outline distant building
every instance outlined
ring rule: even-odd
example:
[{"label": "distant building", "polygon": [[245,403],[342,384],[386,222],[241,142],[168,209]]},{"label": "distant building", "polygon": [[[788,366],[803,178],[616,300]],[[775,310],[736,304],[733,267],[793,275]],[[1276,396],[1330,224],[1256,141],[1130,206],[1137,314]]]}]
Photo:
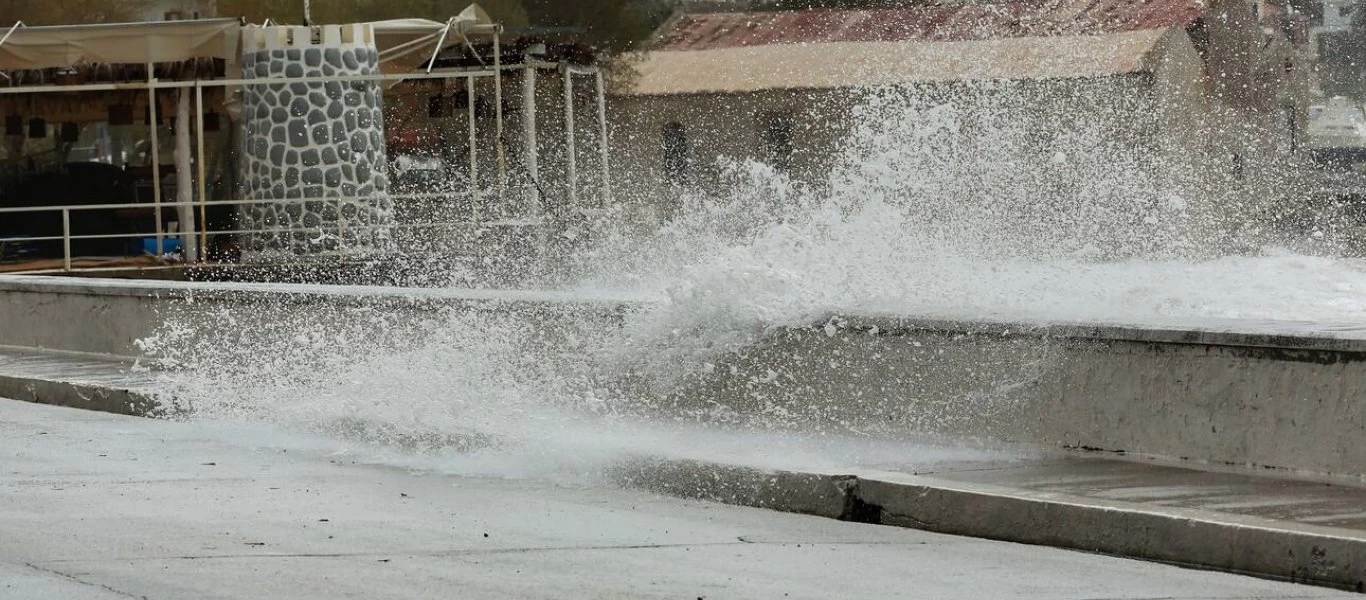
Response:
[{"label": "distant building", "polygon": [[1289,17],[1242,2],[1175,0],[1065,0],[1044,5],[1020,3],[938,5],[866,10],[819,9],[798,11],[680,14],[663,27],[614,94],[617,162],[642,188],[683,182],[704,186],[715,180],[717,157],[756,158],[786,169],[796,177],[817,181],[828,169],[836,144],[848,134],[857,90],[892,84],[915,86],[927,95],[945,97],[982,82],[1010,82],[1043,146],[1054,135],[1080,123],[1102,127],[1118,144],[1146,151],[1157,169],[1198,157],[1213,166],[1220,181],[1242,181],[1303,147],[1308,99],[1307,76]]},{"label": "distant building", "polygon": [[1317,15],[1310,29],[1310,39],[1309,54],[1315,65],[1315,91],[1324,96],[1349,96],[1359,101],[1366,100],[1366,84],[1362,81],[1366,72],[1366,40],[1361,39],[1360,33],[1353,30],[1352,23],[1355,9],[1358,5],[1357,0],[1323,0],[1321,4],[1321,15]]},{"label": "distant building", "polygon": [[142,19],[146,21],[183,20],[214,18],[218,16],[217,0],[153,0],[143,12]]},{"label": "distant building", "polygon": [[1347,164],[1361,162],[1366,159],[1366,115],[1358,102],[1344,97],[1334,97],[1321,104],[1310,106],[1309,141],[1316,159],[1327,164]]},{"label": "distant building", "polygon": [[1352,10],[1358,3],[1354,0],[1324,0],[1322,4],[1323,11],[1321,25],[1319,25],[1320,31],[1329,32],[1342,32],[1350,29],[1352,22]]}]

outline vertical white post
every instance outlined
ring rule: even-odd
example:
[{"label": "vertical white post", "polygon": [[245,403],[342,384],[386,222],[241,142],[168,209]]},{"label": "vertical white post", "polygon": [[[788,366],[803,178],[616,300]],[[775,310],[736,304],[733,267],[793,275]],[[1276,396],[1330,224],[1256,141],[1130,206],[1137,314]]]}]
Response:
[{"label": "vertical white post", "polygon": [[204,261],[208,259],[207,224],[207,205],[208,201],[207,192],[204,130],[204,120],[203,85],[197,80],[195,84],[196,108],[197,113],[196,122],[196,161],[198,185],[199,209],[198,231],[199,239],[199,260]]},{"label": "vertical white post", "polygon": [[475,84],[475,76],[468,76],[466,82],[468,130],[469,144],[468,148],[469,168],[469,194],[471,206],[471,220],[477,224],[479,211],[478,204],[481,198],[478,179],[477,148],[476,96],[474,88]]},{"label": "vertical white post", "polygon": [[180,228],[184,261],[195,261],[198,255],[196,234],[197,230],[193,200],[193,183],[191,159],[190,128],[190,94],[188,88],[178,88],[178,97],[175,136],[176,143],[174,156],[176,168],[176,210]]},{"label": "vertical white post", "polygon": [[503,120],[501,62],[501,50],[499,33],[495,32],[493,39],[494,66],[495,106],[495,131],[497,155],[498,183],[498,191],[501,205],[502,194],[506,186],[506,157],[503,136]]},{"label": "vertical white post", "polygon": [[527,55],[523,73],[522,121],[524,138],[523,147],[524,161],[531,183],[527,188],[528,205],[534,209],[538,204],[537,197],[540,183],[538,165],[537,122],[535,94],[536,80],[536,70],[532,63],[531,56]]},{"label": "vertical white post", "polygon": [[603,209],[611,204],[611,188],[609,170],[609,147],[606,110],[604,77],[600,66],[595,73],[595,81],[597,101],[599,133],[599,146],[601,174],[601,202]]},{"label": "vertical white post", "polygon": [[344,237],[346,220],[342,212],[344,202],[344,198],[337,198],[337,248],[338,254],[344,254]]},{"label": "vertical white post", "polygon": [[575,126],[573,92],[573,75],[571,69],[565,68],[563,75],[563,84],[565,128],[566,162],[566,180],[568,204],[566,208],[571,210],[578,209],[576,151],[574,130]]},{"label": "vertical white post", "polygon": [[158,130],[157,125],[158,115],[157,96],[155,87],[154,64],[149,62],[147,66],[147,77],[149,98],[148,127],[150,137],[151,153],[156,244],[157,257],[164,255],[164,244],[162,224],[162,190],[160,181]]},{"label": "vertical white post", "polygon": [[64,271],[70,272],[72,268],[71,233],[70,218],[70,209],[62,209],[63,231],[64,263]]}]

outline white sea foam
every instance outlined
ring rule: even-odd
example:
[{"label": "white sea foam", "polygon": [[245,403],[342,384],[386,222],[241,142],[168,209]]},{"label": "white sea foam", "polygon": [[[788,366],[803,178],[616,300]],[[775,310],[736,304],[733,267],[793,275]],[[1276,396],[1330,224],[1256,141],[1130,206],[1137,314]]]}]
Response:
[{"label": "white sea foam", "polygon": [[648,308],[628,312],[621,325],[606,325],[601,315],[576,315],[533,308],[520,311],[448,309],[414,312],[411,307],[254,305],[171,322],[147,347],[170,368],[165,387],[195,418],[261,423],[445,456],[464,471],[526,473],[599,464],[608,457],[651,453],[776,465],[887,462],[889,456],[980,457],[977,451],[822,441],[825,430],[763,434],[783,412],[723,432],[696,428],[709,415],[660,411],[670,420],[650,422],[651,402],[688,375],[713,370],[725,355],[753,344],[775,328],[818,324],[833,314],[873,313],[972,320],[1087,321],[1229,327],[1231,320],[1294,321],[1338,332],[1366,325],[1366,266],[1356,260],[1311,256],[1284,249],[1302,241],[1277,231],[1265,200],[1191,181],[1201,164],[1160,164],[1085,124],[1040,143],[1027,127],[1008,125],[1015,98],[1007,88],[970,89],[957,103],[892,89],[871,94],[861,108],[858,125],[829,176],[798,184],[765,165],[749,162],[726,165],[727,187],[709,194],[686,193],[677,217],[659,228],[597,226],[591,244],[565,267],[562,288],[600,297],[615,290],[651,300]]}]

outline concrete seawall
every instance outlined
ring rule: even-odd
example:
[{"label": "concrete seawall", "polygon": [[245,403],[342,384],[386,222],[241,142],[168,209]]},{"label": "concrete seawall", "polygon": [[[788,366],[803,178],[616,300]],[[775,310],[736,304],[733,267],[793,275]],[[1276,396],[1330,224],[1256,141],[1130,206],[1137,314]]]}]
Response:
[{"label": "concrete seawall", "polygon": [[567,314],[619,322],[621,313],[639,302],[634,299],[590,296],[547,290],[463,290],[369,286],[227,282],[199,282],[0,275],[0,346],[6,346],[129,357],[144,355],[137,341],[157,333],[167,322],[217,318],[230,311],[243,328],[264,328],[298,319],[303,312],[320,321],[350,319],[354,314],[377,308],[395,314],[417,315],[448,308],[490,308],[524,312],[548,319]]},{"label": "concrete seawall", "polygon": [[701,397],[744,414],[780,414],[784,423],[889,435],[916,432],[980,438],[1357,477],[1366,476],[1366,401],[1366,339],[1302,335],[1261,324],[1245,332],[1076,325],[1042,326],[921,321],[909,319],[853,317],[835,320],[841,326],[783,330],[717,364],[711,375],[698,377],[672,400],[681,409]]},{"label": "concrete seawall", "polygon": [[[1329,335],[1296,325],[1229,322],[1212,329],[948,322],[886,317],[840,317],[821,327],[778,329],[748,348],[716,359],[715,368],[687,379],[669,395],[647,404],[662,410],[694,411],[698,406],[723,407],[736,414],[777,427],[814,427],[890,436],[921,433],[979,437],[1033,445],[1060,446],[1366,478],[1366,446],[1358,443],[1366,429],[1366,337],[1348,330]],[[279,324],[307,319],[319,329],[348,324],[353,340],[370,328],[380,335],[394,323],[446,309],[508,312],[546,330],[563,325],[613,327],[642,301],[547,290],[447,290],[323,285],[175,282],[0,276],[0,346],[137,357],[143,352],[137,343],[172,320],[218,319],[259,337],[272,335]]]}]

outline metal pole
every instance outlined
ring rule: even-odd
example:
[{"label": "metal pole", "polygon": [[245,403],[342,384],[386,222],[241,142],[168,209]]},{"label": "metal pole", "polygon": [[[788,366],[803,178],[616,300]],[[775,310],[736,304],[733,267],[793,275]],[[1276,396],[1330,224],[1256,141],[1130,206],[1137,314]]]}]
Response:
[{"label": "metal pole", "polygon": [[524,161],[531,183],[527,188],[528,205],[533,207],[537,206],[536,199],[539,183],[536,102],[535,98],[536,78],[536,68],[529,63],[523,70],[523,87],[522,110],[524,142]]},{"label": "metal pole", "polygon": [[478,185],[477,147],[476,149],[477,137],[476,110],[475,112],[476,97],[474,88],[475,79],[472,75],[466,78],[467,110],[469,146],[468,150],[469,166],[469,191],[471,202],[471,220],[478,223],[478,204],[480,197]]},{"label": "metal pole", "polygon": [[606,208],[611,202],[611,190],[609,170],[609,149],[605,97],[605,87],[603,74],[600,67],[595,73],[595,81],[598,110],[599,138],[599,146],[601,169],[602,207]]},{"label": "metal pole", "polygon": [[573,75],[570,69],[565,69],[563,76],[566,158],[566,180],[569,209],[578,209],[576,153],[574,131],[575,125],[573,93]]},{"label": "metal pole", "polygon": [[178,91],[177,118],[175,130],[176,145],[174,154],[176,170],[176,212],[180,227],[180,237],[185,261],[197,260],[198,252],[197,228],[193,203],[193,187],[190,138],[190,95],[188,89],[182,88]]},{"label": "metal pole", "polygon": [[310,0],[303,0],[303,24],[306,26],[311,26],[312,22],[311,17],[311,5]]},{"label": "metal pole", "polygon": [[451,17],[446,23],[430,58],[426,69],[426,73],[430,73],[449,33],[454,21],[454,17]]},{"label": "metal pole", "polygon": [[503,135],[503,122],[501,62],[501,51],[499,34],[495,32],[493,38],[495,101],[495,123],[498,177],[498,191],[501,205],[502,194],[506,185],[506,159]]},{"label": "metal pole", "polygon": [[[21,19],[15,23],[8,31],[3,38],[0,38],[0,45],[3,45],[18,28],[25,26]],[[11,77],[5,73],[0,73],[8,81],[12,82]]]},{"label": "metal pole", "polygon": [[0,40],[0,45],[4,44],[14,32],[16,30],[21,27],[25,27],[25,25],[21,20],[16,22]]},{"label": "metal pole", "polygon": [[200,200],[199,213],[199,260],[203,261],[208,259],[207,228],[207,190],[205,152],[204,129],[203,119],[204,117],[203,88],[199,81],[196,81],[195,90],[197,115],[196,122],[196,138],[197,142],[196,159],[198,182],[198,195]]},{"label": "metal pole", "polygon": [[337,248],[338,254],[344,254],[344,248],[345,218],[342,211],[343,205],[343,200],[338,197],[337,204],[337,237]]},{"label": "metal pole", "polygon": [[68,272],[72,270],[72,263],[70,215],[69,209],[62,209],[63,229],[64,261],[64,270]]},{"label": "metal pole", "polygon": [[164,246],[162,216],[162,193],[160,177],[158,133],[157,127],[158,111],[156,89],[152,86],[155,82],[154,71],[154,64],[149,62],[147,66],[149,102],[148,121],[148,127],[150,134],[155,226],[157,257],[164,255]]}]

